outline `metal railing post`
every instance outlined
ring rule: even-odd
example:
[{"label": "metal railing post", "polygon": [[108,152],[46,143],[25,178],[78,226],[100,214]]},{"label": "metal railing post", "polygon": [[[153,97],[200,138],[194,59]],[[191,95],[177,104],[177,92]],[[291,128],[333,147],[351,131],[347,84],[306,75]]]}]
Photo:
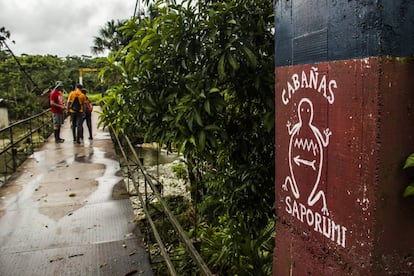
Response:
[{"label": "metal railing post", "polygon": [[[0,182],[0,186],[5,182],[10,174],[9,169],[14,173],[27,154],[31,154],[34,150],[33,135],[35,132],[39,134],[45,129],[45,134],[50,133],[52,120],[49,120],[50,124],[42,123],[38,125],[36,122],[31,122],[34,120],[40,120],[40,122],[44,122],[43,117],[49,118],[49,109],[40,113],[10,125],[0,130],[1,136],[2,134],[3,143],[0,148],[1,161],[4,162],[4,171],[0,172],[5,175],[4,177],[5,181]],[[18,151],[19,145],[23,145],[24,144],[25,156],[18,157]],[[28,151],[28,147],[30,148],[30,152]]]}]

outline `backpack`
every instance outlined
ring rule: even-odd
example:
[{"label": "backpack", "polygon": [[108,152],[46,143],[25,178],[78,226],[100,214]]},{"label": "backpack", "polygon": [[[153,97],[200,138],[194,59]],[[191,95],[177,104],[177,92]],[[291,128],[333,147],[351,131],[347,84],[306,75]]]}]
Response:
[{"label": "backpack", "polygon": [[80,112],[81,108],[81,107],[78,97],[76,96],[71,106],[71,109],[76,112]]},{"label": "backpack", "polygon": [[89,99],[88,97],[86,100],[87,111],[90,112],[94,111],[93,110],[93,106],[90,100]]}]

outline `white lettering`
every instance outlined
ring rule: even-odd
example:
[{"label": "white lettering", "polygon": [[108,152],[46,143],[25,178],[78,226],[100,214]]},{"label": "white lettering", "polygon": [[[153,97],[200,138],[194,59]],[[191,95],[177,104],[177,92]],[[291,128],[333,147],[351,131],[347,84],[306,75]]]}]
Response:
[{"label": "white lettering", "polygon": [[[295,190],[291,183],[295,198],[288,196],[285,197],[285,211],[290,215],[299,221],[306,224],[316,232],[335,243],[345,248],[346,246],[346,236],[347,228],[337,223],[329,217],[329,213],[327,209],[324,193],[320,192],[323,196],[322,199],[324,204],[321,213],[315,211],[310,207],[321,198],[320,193],[316,199],[312,201],[310,195],[308,199],[308,206],[296,201],[299,197],[298,189]],[[318,67],[312,67],[307,71],[302,71],[298,73],[292,73],[290,79],[286,80],[286,85],[282,89],[281,97],[283,105],[288,105],[298,90],[303,89],[313,89],[313,92],[322,96],[329,104],[333,104],[335,99],[335,91],[337,88],[337,84],[336,80],[330,80],[328,75],[320,74]],[[326,147],[329,143],[329,136],[333,134],[326,128],[324,140],[319,130],[316,132],[320,135],[315,134],[321,147]],[[297,123],[292,129],[288,120],[288,131],[292,138],[297,133],[301,127],[301,123]],[[306,100],[312,106],[312,102],[308,99],[309,95],[299,95],[303,98],[299,105]],[[290,158],[292,142],[289,147],[289,158]],[[303,141],[297,138],[294,145],[297,146],[297,141]],[[319,178],[314,186],[318,185]],[[319,158],[322,160],[323,155]],[[313,118],[313,110],[311,114]],[[298,114],[300,115],[298,107]],[[291,166],[291,173],[293,174]]]},{"label": "white lettering", "polygon": [[335,241],[335,237],[337,234],[337,244],[341,244],[341,240],[340,242],[341,237],[340,232],[340,228],[341,226],[336,224],[334,221],[331,221],[332,225],[332,230],[331,234],[332,232],[331,239],[333,241]]},{"label": "white lettering", "polygon": [[316,231],[320,233],[322,233],[321,224],[322,219],[320,214],[319,213],[315,213],[315,224],[314,231]]},{"label": "white lettering", "polygon": [[288,82],[287,84],[288,90],[289,99],[292,98],[292,97],[295,92],[295,90],[293,86]]},{"label": "white lettering", "polygon": [[328,80],[326,75],[319,76],[318,67],[312,67],[308,74],[303,70],[300,75],[295,73],[291,75],[291,80],[286,82],[286,86],[282,90],[281,96],[283,104],[285,105],[289,104],[290,100],[299,89],[308,88],[314,89],[317,92],[322,94],[329,104],[334,104],[334,91],[337,87],[337,84],[335,80]]},{"label": "white lettering", "polygon": [[316,90],[317,89],[318,75],[319,73],[317,71],[318,69],[314,67],[311,68],[314,69],[310,71],[310,84],[309,88],[312,88]]},{"label": "white lettering", "polygon": [[282,101],[284,105],[287,105],[289,102],[289,98],[286,98],[286,89],[283,89],[282,94]]},{"label": "white lettering", "polygon": [[[332,220],[328,217],[318,212],[316,212],[301,203],[296,202],[296,200],[291,198],[288,195],[285,199],[286,206],[285,207],[286,212],[297,219],[303,223],[304,222],[310,227],[312,227],[314,231],[319,233],[344,248],[346,247],[346,236],[347,228],[339,224]],[[303,219],[306,217],[306,220]]]},{"label": "white lettering", "polygon": [[297,74],[293,74],[292,77],[293,84],[294,86],[294,90],[297,91],[300,87],[299,76]]},{"label": "white lettering", "polygon": [[307,77],[304,71],[302,71],[301,86],[301,88],[309,88],[309,83],[308,85]]},{"label": "white lettering", "polygon": [[[331,233],[331,222],[330,224],[331,220],[330,219],[324,216],[323,219],[323,235],[328,238],[330,237]],[[327,226],[326,220],[328,221],[328,225]],[[326,231],[328,230],[329,232]]]},{"label": "white lettering", "polygon": [[324,76],[326,75],[322,76],[321,82],[320,82],[318,90],[319,93],[322,93],[323,90],[323,95],[326,99],[326,76]]},{"label": "white lettering", "polygon": [[345,248],[345,244],[346,234],[347,228],[343,226],[341,227],[342,231],[342,241],[341,246]]},{"label": "white lettering", "polygon": [[294,199],[293,203],[293,207],[292,216],[296,216],[294,215],[296,214],[297,219],[300,220],[299,216],[298,205],[297,207],[297,203]]},{"label": "white lettering", "polygon": [[291,214],[292,213],[292,209],[290,205],[291,199],[288,195],[285,199],[286,207],[285,209],[287,213]]},{"label": "white lettering", "polygon": [[303,222],[303,218],[306,213],[306,206],[302,204],[300,204],[300,215],[301,213],[300,221]]},{"label": "white lettering", "polygon": [[326,96],[326,98],[330,104],[333,104],[334,100],[334,96],[333,89],[336,89],[337,88],[337,84],[335,80],[331,80],[329,83],[328,87],[329,93],[330,94]]},{"label": "white lettering", "polygon": [[306,213],[307,222],[309,226],[312,226],[314,222],[314,217],[313,213],[311,209],[308,209]]}]

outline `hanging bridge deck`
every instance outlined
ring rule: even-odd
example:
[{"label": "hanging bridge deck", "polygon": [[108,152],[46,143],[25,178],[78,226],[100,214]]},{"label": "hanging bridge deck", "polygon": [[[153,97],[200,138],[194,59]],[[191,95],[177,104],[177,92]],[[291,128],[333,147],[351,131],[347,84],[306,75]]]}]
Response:
[{"label": "hanging bridge deck", "polygon": [[[83,145],[73,144],[68,117],[62,129],[62,136],[66,142],[56,144],[52,135],[44,146],[38,150],[19,168],[17,173],[4,185],[0,189],[0,275],[148,275],[152,275],[148,255],[141,242],[140,234],[134,221],[134,213],[123,180],[109,133],[104,130],[96,128],[98,115],[93,113],[94,139],[90,141],[86,139]],[[89,136],[86,128],[84,128],[85,137]]]}]

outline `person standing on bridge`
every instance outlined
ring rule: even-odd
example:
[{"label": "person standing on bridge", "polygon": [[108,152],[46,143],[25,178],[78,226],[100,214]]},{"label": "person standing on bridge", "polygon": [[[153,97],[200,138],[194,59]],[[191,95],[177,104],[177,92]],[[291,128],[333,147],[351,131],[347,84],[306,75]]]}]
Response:
[{"label": "person standing on bridge", "polygon": [[70,113],[72,122],[72,127],[73,139],[74,143],[80,144],[82,142],[79,140],[83,139],[83,119],[85,116],[85,109],[86,97],[80,90],[84,87],[80,84],[76,84],[75,90],[70,93],[68,97],[67,107]]},{"label": "person standing on bridge", "polygon": [[88,127],[89,136],[89,140],[91,140],[93,139],[92,132],[92,116],[93,106],[91,101],[86,94],[87,94],[87,90],[84,88],[81,89],[81,90],[83,94],[84,94],[86,99],[85,106],[85,114],[84,121],[86,121],[87,129]]},{"label": "person standing on bridge", "polygon": [[55,142],[58,143],[63,143],[64,141],[65,140],[60,137],[60,130],[62,125],[63,125],[65,117],[65,112],[66,108],[64,104],[63,96],[62,92],[63,88],[63,84],[61,81],[57,81],[49,96],[50,100],[51,111],[53,119],[54,131]]}]

